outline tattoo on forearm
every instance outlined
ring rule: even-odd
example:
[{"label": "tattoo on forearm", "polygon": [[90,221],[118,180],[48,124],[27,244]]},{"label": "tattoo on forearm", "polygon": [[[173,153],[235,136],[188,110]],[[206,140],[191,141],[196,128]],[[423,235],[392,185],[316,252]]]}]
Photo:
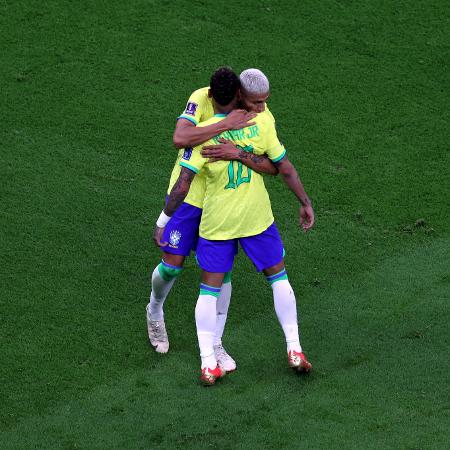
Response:
[{"label": "tattoo on forearm", "polygon": [[165,208],[165,213],[171,217],[184,200],[188,194],[190,185],[196,173],[188,169],[183,168],[178,179],[174,185],[170,193],[169,197],[168,202]]},{"label": "tattoo on forearm", "polygon": [[266,157],[253,154],[254,153],[246,152],[241,150],[239,153],[240,160],[241,159],[248,159],[252,160],[255,164],[261,164],[266,158]]}]

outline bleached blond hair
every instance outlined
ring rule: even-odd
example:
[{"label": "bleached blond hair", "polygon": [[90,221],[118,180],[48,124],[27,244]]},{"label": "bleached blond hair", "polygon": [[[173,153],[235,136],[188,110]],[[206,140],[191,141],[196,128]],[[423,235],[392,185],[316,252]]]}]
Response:
[{"label": "bleached blond hair", "polygon": [[252,94],[259,95],[268,93],[270,89],[269,81],[263,72],[258,69],[252,68],[244,70],[239,77],[242,89],[247,93]]}]

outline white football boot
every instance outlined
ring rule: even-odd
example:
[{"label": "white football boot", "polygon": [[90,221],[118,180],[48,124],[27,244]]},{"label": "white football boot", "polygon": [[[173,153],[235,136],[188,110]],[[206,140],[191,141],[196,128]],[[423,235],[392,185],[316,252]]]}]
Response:
[{"label": "white football boot", "polygon": [[231,372],[235,370],[236,370],[236,363],[234,359],[226,352],[222,345],[216,345],[212,348],[214,348],[214,353],[219,367],[223,370],[227,372]]},{"label": "white football boot", "polygon": [[147,308],[147,322],[148,334],[150,342],[156,352],[161,353],[167,353],[169,349],[169,342],[168,337],[165,326],[164,320],[157,321],[151,319]]}]

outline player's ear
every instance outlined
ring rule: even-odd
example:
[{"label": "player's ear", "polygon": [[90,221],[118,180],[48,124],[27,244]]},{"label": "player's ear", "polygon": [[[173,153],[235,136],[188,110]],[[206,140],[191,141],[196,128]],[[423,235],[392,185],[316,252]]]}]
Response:
[{"label": "player's ear", "polygon": [[236,98],[238,98],[236,99],[240,102],[242,98],[241,90],[239,89],[238,89]]}]

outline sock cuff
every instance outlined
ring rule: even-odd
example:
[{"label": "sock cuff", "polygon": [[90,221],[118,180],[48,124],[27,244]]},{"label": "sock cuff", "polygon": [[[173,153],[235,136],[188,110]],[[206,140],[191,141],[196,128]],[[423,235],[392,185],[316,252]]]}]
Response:
[{"label": "sock cuff", "polygon": [[178,276],[181,272],[183,268],[184,267],[178,266],[173,266],[163,261],[161,261],[161,262],[158,266],[158,271],[162,278],[166,281],[170,281]]},{"label": "sock cuff", "polygon": [[215,297],[218,298],[220,294],[221,288],[210,286],[204,283],[201,283],[200,286],[200,295],[210,295]]},{"label": "sock cuff", "polygon": [[283,280],[288,280],[286,269],[283,269],[283,270],[276,274],[270,275],[271,276],[266,276],[266,278],[270,285],[273,285],[275,282]]},{"label": "sock cuff", "polygon": [[231,276],[232,272],[230,271],[228,272],[226,272],[224,276],[223,283],[223,284],[231,282]]}]

